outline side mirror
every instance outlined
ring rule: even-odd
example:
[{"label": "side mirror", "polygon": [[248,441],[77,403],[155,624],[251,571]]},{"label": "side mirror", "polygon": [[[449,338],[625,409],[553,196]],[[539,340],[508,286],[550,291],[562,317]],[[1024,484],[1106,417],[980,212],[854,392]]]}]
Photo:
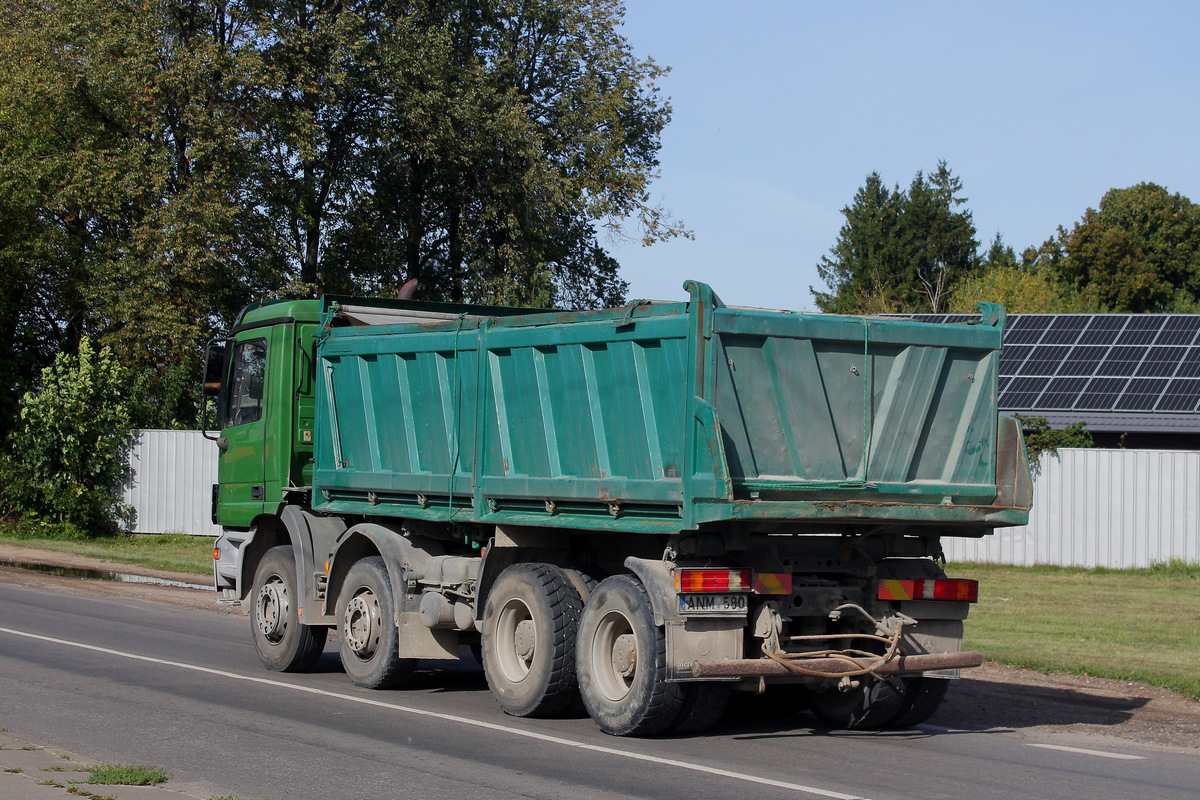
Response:
[{"label": "side mirror", "polygon": [[212,440],[217,438],[208,433],[206,424],[209,405],[209,399],[220,395],[228,363],[229,350],[225,339],[214,339],[209,342],[206,350],[202,382],[202,399],[200,413],[201,433],[206,438]]},{"label": "side mirror", "polygon": [[207,397],[214,397],[219,395],[226,370],[228,353],[227,342],[223,339],[215,339],[209,342],[206,353],[203,381],[203,394]]}]

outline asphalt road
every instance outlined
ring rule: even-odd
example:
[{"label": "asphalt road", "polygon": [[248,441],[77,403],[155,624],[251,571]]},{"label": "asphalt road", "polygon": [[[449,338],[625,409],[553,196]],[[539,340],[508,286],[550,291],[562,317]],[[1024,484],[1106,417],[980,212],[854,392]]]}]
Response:
[{"label": "asphalt road", "polygon": [[1046,800],[1074,798],[1196,798],[1200,781],[1200,753],[1101,737],[1047,736],[1037,740],[1010,730],[958,731],[929,726],[909,732],[847,733],[826,731],[808,713],[762,712],[729,718],[706,736],[633,740],[605,736],[587,719],[524,720],[504,716],[490,698],[481,670],[467,662],[428,662],[411,689],[383,692],[359,691],[341,672],[336,653],[328,651],[313,674],[280,675],[261,668],[253,651],[245,618],[0,583],[0,724],[22,736],[111,762],[164,766],[183,781],[246,800],[365,800],[379,798],[544,798],[558,800],[754,798],[981,798]]}]

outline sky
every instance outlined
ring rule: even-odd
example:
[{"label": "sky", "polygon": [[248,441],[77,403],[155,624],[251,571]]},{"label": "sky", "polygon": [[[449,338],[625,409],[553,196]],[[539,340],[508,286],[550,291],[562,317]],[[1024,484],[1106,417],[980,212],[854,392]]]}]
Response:
[{"label": "sky", "polygon": [[983,247],[998,233],[1019,252],[1079,220],[1109,190],[1151,181],[1200,203],[1200,2],[860,2],[627,0],[623,32],[635,54],[672,68],[661,85],[674,113],[662,137],[660,176],[651,186],[649,198],[691,229],[695,238],[643,246],[633,241],[605,241],[630,285],[629,298],[681,300],[686,279],[707,281],[726,304],[816,311],[809,287],[825,288],[815,267],[836,241],[845,208],[873,170],[888,185],[907,187],[919,169],[929,174],[942,159],[960,180]]}]

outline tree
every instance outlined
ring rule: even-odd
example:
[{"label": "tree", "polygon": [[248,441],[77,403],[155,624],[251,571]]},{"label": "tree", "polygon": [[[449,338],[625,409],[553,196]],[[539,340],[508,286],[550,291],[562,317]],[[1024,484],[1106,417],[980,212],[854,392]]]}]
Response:
[{"label": "tree", "polygon": [[380,89],[376,121],[368,134],[367,162],[374,167],[332,228],[323,267],[324,285],[342,290],[392,290],[412,277],[421,280],[424,296],[449,300],[522,304],[537,298],[568,308],[623,303],[626,286],[598,239],[599,228],[618,234],[633,220],[646,243],[686,234],[682,227],[648,202],[647,188],[656,171],[660,133],[670,117],[670,107],[658,97],[656,80],[666,71],[651,60],[636,59],[617,30],[623,9],[613,0],[525,0],[488,4],[460,2],[411,2],[379,24]]},{"label": "tree", "polygon": [[[266,286],[264,268],[271,265],[259,218],[240,200],[247,167],[241,125],[245,69],[236,52],[247,36],[236,7],[166,1],[144,5],[102,0],[75,0],[50,6],[17,1],[0,12],[0,96],[0,209],[19,223],[18,234],[0,254],[30,305],[20,310],[32,320],[24,327],[37,342],[19,339],[13,359],[43,366],[58,352],[75,353],[86,335],[110,346],[143,388],[141,424],[162,425],[194,418],[194,390],[179,377],[197,372],[199,342]],[[8,402],[22,390],[20,384],[11,387]]]},{"label": "tree", "polygon": [[107,347],[95,352],[88,337],[82,338],[77,355],[58,354],[53,366],[42,371],[40,390],[24,395],[19,428],[14,433],[12,442],[14,462],[5,463],[6,479],[0,506],[5,513],[31,513],[56,519],[94,533],[115,531],[126,510],[119,493],[128,471],[126,452],[131,437],[129,411],[124,396],[127,386],[125,373]]},{"label": "tree", "polygon": [[1124,189],[1112,189],[1103,196],[1098,210],[1089,208],[1069,232],[1060,228],[1056,243],[1062,254],[1054,260],[1060,280],[1078,292],[1094,298],[1098,310],[1114,312],[1136,312],[1191,311],[1200,299],[1200,206],[1153,183],[1143,183]]},{"label": "tree", "polygon": [[820,309],[827,312],[853,313],[941,311],[954,284],[977,268],[975,230],[970,211],[956,209],[967,201],[961,195],[961,182],[942,161],[929,177],[918,171],[907,191],[886,188],[877,173],[871,173],[849,207],[842,209],[846,220],[829,255],[821,258],[817,271],[830,289],[829,293],[812,290]]},{"label": "tree", "polygon": [[882,312],[899,310],[901,288],[897,285],[904,268],[900,218],[903,212],[905,198],[897,186],[893,192],[884,185],[878,173],[872,172],[855,195],[853,202],[841,211],[846,218],[830,256],[823,256],[818,266],[818,273],[832,291],[828,294],[812,290],[820,310],[833,313]]},{"label": "tree", "polygon": [[1057,273],[1038,263],[1039,251],[1029,248],[1018,261],[1014,250],[998,234],[982,259],[978,270],[959,281],[953,288],[946,307],[948,313],[974,313],[980,301],[999,303],[1010,313],[1059,313],[1082,312],[1090,310],[1085,300],[1071,293],[1070,288],[1057,281]]},{"label": "tree", "polygon": [[626,286],[598,238],[601,231],[656,241],[687,232],[647,199],[670,106],[657,94],[662,67],[634,56],[618,29],[623,9],[618,0],[148,0],[69,0],[49,5],[17,0],[0,10],[0,287],[12,301],[0,321],[0,362],[12,383],[0,386],[0,432],[11,422],[20,396],[59,352],[74,353],[85,336],[110,347],[136,381],[131,406],[139,425],[169,426],[196,420],[196,381],[202,343],[252,300],[285,292],[308,295],[321,291],[389,293],[409,278],[420,278],[424,298],[589,307],[623,302]]}]

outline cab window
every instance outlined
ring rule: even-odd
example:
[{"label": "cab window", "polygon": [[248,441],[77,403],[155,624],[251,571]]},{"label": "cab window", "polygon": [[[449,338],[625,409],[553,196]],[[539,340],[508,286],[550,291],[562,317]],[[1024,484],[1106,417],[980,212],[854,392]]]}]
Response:
[{"label": "cab window", "polygon": [[265,338],[238,343],[234,352],[228,401],[226,406],[225,427],[231,427],[259,421],[263,416],[263,401],[267,347]]}]

